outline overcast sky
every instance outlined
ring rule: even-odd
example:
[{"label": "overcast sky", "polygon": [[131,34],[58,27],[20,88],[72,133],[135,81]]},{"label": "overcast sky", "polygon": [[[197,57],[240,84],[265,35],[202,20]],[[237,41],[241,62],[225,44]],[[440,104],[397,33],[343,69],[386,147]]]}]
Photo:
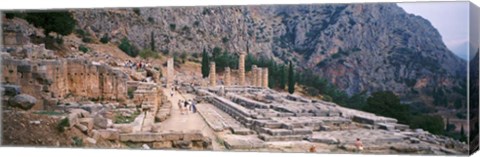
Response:
[{"label": "overcast sky", "polygon": [[413,14],[418,15],[430,21],[435,28],[441,33],[442,39],[446,45],[451,51],[459,56],[464,59],[468,59],[468,43],[469,35],[468,24],[469,2],[425,2],[423,3],[398,3],[399,6],[403,8],[407,12]]}]

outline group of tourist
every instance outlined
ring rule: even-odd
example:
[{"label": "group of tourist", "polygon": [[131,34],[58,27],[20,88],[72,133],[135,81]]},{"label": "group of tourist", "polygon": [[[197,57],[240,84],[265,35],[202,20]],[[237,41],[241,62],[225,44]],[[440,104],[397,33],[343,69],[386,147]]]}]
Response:
[{"label": "group of tourist", "polygon": [[127,68],[138,70],[141,69],[145,69],[145,68],[150,66],[149,63],[141,62],[132,62],[131,60],[127,60],[129,61],[126,61],[124,66]]},{"label": "group of tourist", "polygon": [[189,111],[193,112],[191,113],[196,113],[197,109],[196,108],[196,102],[191,100],[179,100],[178,102],[178,106],[181,113],[182,114],[188,114]]}]

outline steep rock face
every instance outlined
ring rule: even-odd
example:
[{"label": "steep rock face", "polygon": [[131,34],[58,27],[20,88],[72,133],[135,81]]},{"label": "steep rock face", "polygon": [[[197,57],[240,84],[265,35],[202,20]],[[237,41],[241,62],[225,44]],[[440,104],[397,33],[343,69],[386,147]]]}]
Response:
[{"label": "steep rock face", "polygon": [[432,103],[432,95],[440,91],[453,95],[447,101],[451,104],[455,100],[466,98],[462,92],[457,92],[451,88],[462,88],[466,79],[466,63],[449,51],[442,41],[439,33],[427,20],[407,13],[395,4],[338,4],[333,5],[300,5],[250,6],[192,7],[177,7],[98,10],[72,10],[80,27],[89,31],[99,38],[105,34],[112,36],[115,43],[125,36],[139,47],[146,48],[150,47],[150,36],[153,32],[157,51],[199,53],[204,47],[210,50],[217,46],[232,52],[248,51],[254,54],[275,58],[278,62],[292,60],[300,67],[314,70],[350,94],[366,91],[371,92],[385,90],[390,90],[400,95],[406,100],[411,101],[425,94],[430,98],[421,98],[423,102]]}]

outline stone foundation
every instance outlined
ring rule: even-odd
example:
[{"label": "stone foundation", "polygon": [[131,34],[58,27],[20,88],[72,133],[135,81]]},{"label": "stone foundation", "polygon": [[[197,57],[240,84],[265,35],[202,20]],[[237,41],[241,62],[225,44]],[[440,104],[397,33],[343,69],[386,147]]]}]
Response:
[{"label": "stone foundation", "polygon": [[[126,74],[107,65],[100,65],[92,63],[85,59],[78,59],[72,58],[52,60],[21,60],[2,55],[3,75],[0,82],[8,84],[15,84],[21,86],[22,92],[31,95],[40,100],[47,100],[67,97],[72,95],[99,100],[117,100],[119,101],[127,99],[127,82],[129,78]],[[35,110],[41,110],[57,104],[45,104],[44,101],[37,101],[37,104],[32,108]]]}]

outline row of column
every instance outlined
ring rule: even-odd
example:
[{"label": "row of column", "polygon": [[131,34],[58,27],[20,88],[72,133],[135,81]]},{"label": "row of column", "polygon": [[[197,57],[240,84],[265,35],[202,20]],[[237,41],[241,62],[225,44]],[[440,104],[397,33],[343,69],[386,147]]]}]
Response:
[{"label": "row of column", "polygon": [[[260,68],[253,64],[252,69],[252,86],[259,87],[268,88],[268,68]],[[239,85],[241,86],[245,86],[245,53],[241,53],[239,59]],[[216,86],[216,70],[215,63],[211,61],[210,66],[210,71],[209,76],[210,86]],[[232,85],[231,80],[231,71],[229,67],[225,67],[224,78],[224,85],[226,86],[230,86]]]},{"label": "row of column", "polygon": [[255,65],[253,65],[252,68],[252,86],[268,88],[268,68],[259,68]]}]

